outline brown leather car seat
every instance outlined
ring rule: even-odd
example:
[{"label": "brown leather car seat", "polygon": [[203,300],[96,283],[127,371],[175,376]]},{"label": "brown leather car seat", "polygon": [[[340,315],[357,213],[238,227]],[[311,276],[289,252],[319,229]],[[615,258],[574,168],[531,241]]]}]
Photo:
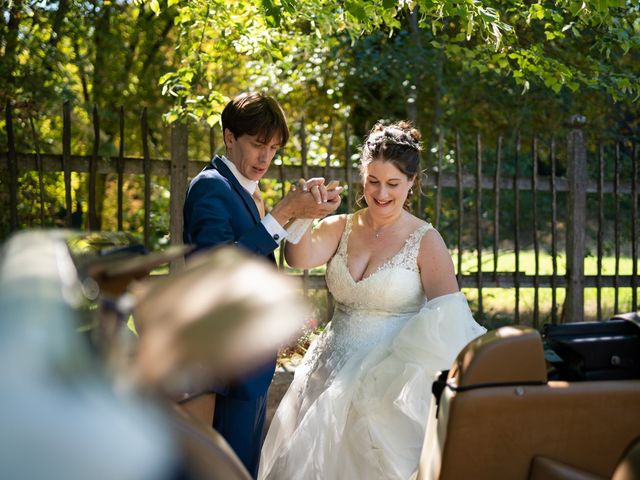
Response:
[{"label": "brown leather car seat", "polygon": [[[529,480],[607,480],[606,478],[557,461],[546,457],[538,456],[533,459]],[[640,479],[640,437],[638,437],[627,448],[615,469],[611,480],[636,480]]]},{"label": "brown leather car seat", "polygon": [[185,477],[196,480],[250,480],[251,476],[226,441],[217,431],[193,416],[179,405],[173,405],[173,409],[169,413],[169,423],[182,454]]},{"label": "brown leather car seat", "polygon": [[535,457],[544,457],[572,466],[596,476],[610,478],[624,449],[640,432],[640,380],[591,381],[579,382],[547,381],[545,357],[539,332],[527,327],[504,327],[488,333],[471,342],[460,352],[449,374],[440,400],[435,428],[437,441],[430,448],[425,441],[417,479],[527,479]]},{"label": "brown leather car seat", "polygon": [[612,477],[612,480],[636,480],[640,479],[640,435],[629,445],[617,467]]}]

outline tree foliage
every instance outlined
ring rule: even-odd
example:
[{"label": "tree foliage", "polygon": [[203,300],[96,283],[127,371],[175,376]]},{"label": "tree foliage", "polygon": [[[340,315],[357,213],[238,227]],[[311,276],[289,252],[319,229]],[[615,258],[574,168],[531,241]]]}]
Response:
[{"label": "tree foliage", "polygon": [[[333,137],[333,163],[348,161],[343,126],[348,124],[353,145],[378,118],[410,118],[421,128],[429,154],[443,128],[448,136],[454,127],[469,135],[481,128],[489,136],[486,145],[495,145],[495,135],[515,127],[557,130],[571,113],[585,113],[592,128],[627,134],[638,133],[637,99],[640,94],[640,8],[635,0],[342,0],[245,0],[232,3],[220,0],[103,0],[76,3],[68,0],[4,0],[0,28],[0,103],[14,102],[17,150],[34,151],[37,137],[40,151],[61,153],[61,103],[68,100],[72,106],[72,153],[90,155],[93,142],[92,114],[95,103],[100,114],[100,155],[115,155],[123,141],[126,155],[141,154],[140,114],[147,107],[152,157],[168,156],[168,123],[191,123],[190,157],[204,159],[209,153],[209,126],[217,125],[222,107],[235,94],[246,89],[263,90],[275,95],[285,106],[294,134],[282,160],[298,162],[303,147],[299,131],[304,122],[310,163],[324,161]],[[158,210],[166,209],[167,187],[163,179],[153,180]],[[74,199],[86,200],[87,180],[81,175],[74,182]],[[127,216],[138,229],[140,212],[134,196]],[[54,218],[60,187],[51,188],[50,218]],[[114,219],[112,200],[104,201],[106,227]],[[124,105],[125,137],[119,138],[119,108]],[[108,178],[97,183],[109,196]],[[128,179],[128,187],[139,189],[139,179]],[[25,178],[22,186],[35,185],[33,178]],[[0,146],[6,146],[6,135],[0,135]],[[36,137],[31,133],[30,122],[35,122]],[[162,229],[161,213],[156,220]]]},{"label": "tree foliage", "polygon": [[[71,106],[71,153],[76,154],[91,154],[94,141],[93,116],[94,106],[99,115],[99,155],[116,155],[121,144],[126,146],[125,154],[139,154],[141,147],[139,128],[141,110],[147,106],[150,118],[159,117],[170,107],[169,99],[161,96],[157,86],[157,79],[171,68],[173,37],[177,32],[172,12],[166,11],[156,16],[145,3],[121,1],[72,2],[68,0],[50,1],[15,1],[3,2],[3,16],[0,25],[0,105],[12,102],[16,149],[20,152],[60,153],[62,149],[62,102],[69,101]],[[56,222],[64,205],[64,188],[59,175],[45,175],[45,222],[49,227]],[[72,183],[74,205],[80,217],[89,195],[86,175],[78,175]],[[99,175],[96,185],[98,215],[106,219],[103,228],[113,228],[110,205],[101,216],[108,180],[105,175]],[[160,122],[151,122],[149,132],[153,155],[166,153],[166,139]],[[32,174],[20,177],[21,208],[33,204],[37,195],[30,189],[35,185]],[[124,105],[125,137],[120,139],[119,124],[119,109]],[[24,212],[20,216],[25,226],[33,226],[35,215]],[[0,135],[0,145],[6,150],[7,135]],[[131,224],[135,225],[135,208],[131,207]],[[0,128],[5,129],[3,114]],[[0,187],[6,187],[2,178]]]},{"label": "tree foliage", "polygon": [[[538,84],[556,94],[587,89],[602,92],[617,101],[634,100],[640,96],[640,73],[637,63],[640,46],[640,8],[631,0],[550,0],[533,3],[523,0],[429,0],[407,1],[379,0],[352,0],[337,2],[320,0],[240,2],[223,6],[222,2],[169,0],[165,8],[179,8],[181,66],[163,78],[165,92],[176,97],[169,121],[188,116],[201,118],[220,105],[221,67],[226,71],[234,70],[236,65],[254,62],[253,71],[276,69],[282,82],[297,78],[302,80],[298,86],[305,92],[314,55],[324,52],[323,65],[339,83],[341,69],[330,71],[335,62],[335,46],[346,39],[352,46],[373,35],[383,35],[392,38],[407,33],[413,37],[413,49],[406,52],[410,60],[402,65],[400,75],[418,77],[425,72],[424,57],[437,57],[440,50],[448,61],[463,71],[508,78],[525,93]],[[242,85],[242,67],[235,74],[235,81]],[[160,14],[163,5],[154,0],[153,9]],[[293,63],[291,56],[293,51],[299,53]],[[207,118],[211,123],[216,117],[209,114]]]}]

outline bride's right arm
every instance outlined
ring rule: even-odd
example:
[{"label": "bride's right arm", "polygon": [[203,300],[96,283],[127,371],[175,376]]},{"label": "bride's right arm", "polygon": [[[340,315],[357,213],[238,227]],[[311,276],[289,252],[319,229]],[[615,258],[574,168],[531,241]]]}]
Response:
[{"label": "bride's right arm", "polygon": [[294,244],[287,242],[285,246],[285,258],[290,267],[305,269],[316,267],[329,261],[336,251],[346,222],[346,215],[333,215],[325,218],[313,229],[309,228],[298,243]]}]

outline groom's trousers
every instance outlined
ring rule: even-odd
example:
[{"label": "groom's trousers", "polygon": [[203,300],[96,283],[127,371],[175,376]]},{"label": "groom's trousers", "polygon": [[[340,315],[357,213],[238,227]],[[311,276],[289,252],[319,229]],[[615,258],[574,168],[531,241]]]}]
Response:
[{"label": "groom's trousers", "polygon": [[216,402],[213,426],[226,440],[250,473],[253,478],[257,477],[260,453],[264,435],[263,434],[268,395],[266,391],[264,394],[252,399],[246,400],[222,396],[217,397]]}]

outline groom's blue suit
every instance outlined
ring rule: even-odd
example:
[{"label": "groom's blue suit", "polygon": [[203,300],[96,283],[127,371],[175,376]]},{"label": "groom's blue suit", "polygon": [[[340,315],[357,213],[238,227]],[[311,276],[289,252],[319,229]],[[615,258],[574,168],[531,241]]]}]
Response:
[{"label": "groom's blue suit", "polygon": [[[184,226],[183,241],[188,244],[195,244],[198,250],[222,244],[236,244],[259,255],[267,257],[275,263],[274,251],[278,244],[278,238],[272,238],[260,221],[259,212],[251,195],[245,190],[222,160],[216,156],[209,165],[192,180],[188,190],[184,210]],[[267,393],[275,368],[275,351],[273,361],[242,379],[227,385],[217,385],[211,389],[217,394],[213,427],[222,434],[252,475],[256,477],[261,447],[266,409]]]}]

